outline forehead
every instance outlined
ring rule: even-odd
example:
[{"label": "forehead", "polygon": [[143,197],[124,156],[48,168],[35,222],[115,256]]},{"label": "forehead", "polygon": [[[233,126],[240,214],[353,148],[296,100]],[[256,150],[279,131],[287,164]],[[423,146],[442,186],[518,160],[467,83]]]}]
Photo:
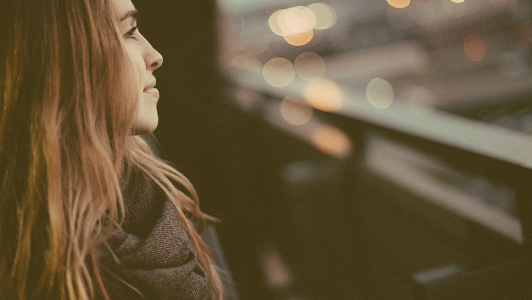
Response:
[{"label": "forehead", "polygon": [[123,18],[128,16],[128,12],[129,14],[134,11],[135,11],[135,8],[131,0],[111,0],[112,5],[119,20],[122,20]]}]

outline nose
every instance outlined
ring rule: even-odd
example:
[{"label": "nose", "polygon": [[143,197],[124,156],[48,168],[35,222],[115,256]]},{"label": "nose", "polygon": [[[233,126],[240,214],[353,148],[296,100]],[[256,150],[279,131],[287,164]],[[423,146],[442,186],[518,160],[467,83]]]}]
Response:
[{"label": "nose", "polygon": [[149,46],[149,50],[145,58],[147,69],[153,71],[157,69],[161,66],[163,62],[163,58],[161,54],[150,45]]}]

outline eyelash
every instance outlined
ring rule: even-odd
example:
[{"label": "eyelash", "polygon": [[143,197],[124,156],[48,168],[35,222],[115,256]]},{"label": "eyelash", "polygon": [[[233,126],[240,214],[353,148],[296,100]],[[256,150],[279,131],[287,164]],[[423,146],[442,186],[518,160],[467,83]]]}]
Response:
[{"label": "eyelash", "polygon": [[136,41],[137,39],[134,35],[134,34],[138,28],[138,26],[136,26],[132,28],[125,34],[126,39],[127,38],[131,38],[135,40]]}]

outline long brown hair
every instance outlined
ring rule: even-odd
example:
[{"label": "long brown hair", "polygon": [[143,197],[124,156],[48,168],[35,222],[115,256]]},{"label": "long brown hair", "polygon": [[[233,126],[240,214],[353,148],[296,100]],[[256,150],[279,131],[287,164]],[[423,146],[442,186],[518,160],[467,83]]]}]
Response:
[{"label": "long brown hair", "polygon": [[[133,67],[122,44],[115,15],[109,0],[56,0],[40,1],[2,0],[0,6],[0,150],[0,299],[91,299],[98,295],[108,298],[100,273],[96,250],[110,235],[114,224],[119,224],[125,210],[120,184],[125,164],[138,167],[163,189],[175,206],[210,280],[214,299],[222,299],[221,285],[212,261],[212,256],[196,230],[195,224],[204,224],[206,218],[199,209],[197,196],[190,182],[170,165],[154,157],[149,148],[139,137],[130,135],[136,109],[134,102],[126,99],[138,99]],[[177,189],[172,183],[176,183],[188,189],[192,198]]]}]

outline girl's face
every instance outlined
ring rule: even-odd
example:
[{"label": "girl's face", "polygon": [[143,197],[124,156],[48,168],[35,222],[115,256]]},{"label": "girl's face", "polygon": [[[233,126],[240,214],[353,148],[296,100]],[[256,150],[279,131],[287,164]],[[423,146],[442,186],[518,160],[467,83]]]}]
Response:
[{"label": "girl's face", "polygon": [[161,66],[163,59],[160,53],[156,51],[144,37],[140,33],[137,28],[136,9],[130,0],[111,0],[116,13],[119,19],[119,24],[120,32],[124,41],[125,48],[132,60],[136,70],[139,81],[140,91],[139,90],[140,97],[133,127],[134,134],[152,133],[158,125],[158,115],[156,106],[159,98],[159,92],[155,87],[156,79],[152,73]]}]

